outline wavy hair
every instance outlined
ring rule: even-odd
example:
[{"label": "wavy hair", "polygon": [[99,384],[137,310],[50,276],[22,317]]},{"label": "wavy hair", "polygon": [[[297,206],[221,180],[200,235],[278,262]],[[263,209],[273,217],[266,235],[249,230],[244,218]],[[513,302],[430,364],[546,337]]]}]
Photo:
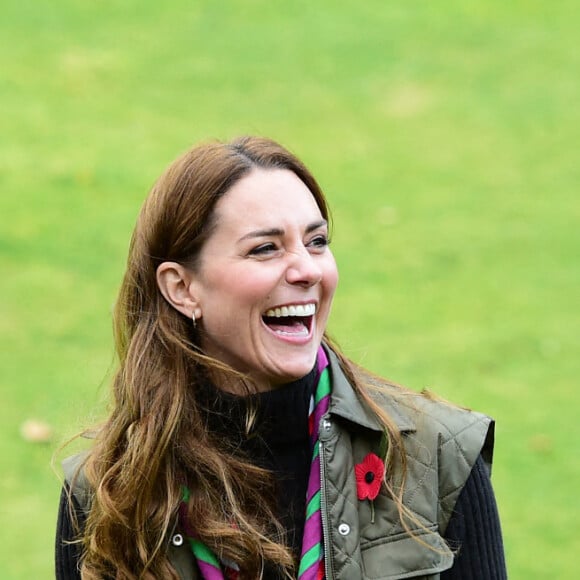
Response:
[{"label": "wavy hair", "polygon": [[[165,548],[174,527],[185,484],[191,490],[186,515],[198,538],[219,556],[239,564],[243,578],[261,578],[266,561],[275,564],[291,578],[295,575],[295,563],[290,549],[284,544],[284,531],[274,515],[274,487],[271,475],[228,447],[207,429],[207,422],[196,393],[207,376],[216,371],[240,378],[232,369],[202,353],[191,320],[177,311],[163,297],[156,282],[156,270],[162,262],[173,261],[195,268],[201,248],[215,226],[215,204],[237,182],[256,168],[291,170],[307,185],[325,219],[331,219],[325,198],[315,178],[295,156],[272,140],[247,136],[226,143],[214,142],[193,148],[171,164],[155,184],[142,207],[132,238],[125,272],[114,313],[114,333],[119,366],[113,380],[113,401],[111,413],[99,430],[84,466],[84,474],[95,493],[82,535],[82,578],[178,578]],[[382,417],[389,440],[390,457],[402,448],[400,436],[383,412]],[[362,397],[372,405],[370,397],[363,392]]]}]

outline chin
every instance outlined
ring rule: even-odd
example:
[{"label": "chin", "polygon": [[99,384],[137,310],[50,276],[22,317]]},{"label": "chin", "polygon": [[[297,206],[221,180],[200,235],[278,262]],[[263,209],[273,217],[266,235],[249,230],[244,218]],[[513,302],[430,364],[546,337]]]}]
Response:
[{"label": "chin", "polygon": [[283,384],[297,380],[308,374],[312,369],[316,363],[316,355],[303,360],[297,361],[293,364],[289,365],[287,364],[282,367],[274,378],[273,384]]}]

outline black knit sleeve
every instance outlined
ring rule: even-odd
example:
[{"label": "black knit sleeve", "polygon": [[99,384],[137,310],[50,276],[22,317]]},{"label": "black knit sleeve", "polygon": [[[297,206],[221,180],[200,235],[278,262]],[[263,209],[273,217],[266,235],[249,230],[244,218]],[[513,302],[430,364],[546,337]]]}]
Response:
[{"label": "black knit sleeve", "polygon": [[483,459],[479,457],[459,497],[452,517],[445,533],[445,540],[456,553],[454,566],[441,574],[441,580],[507,580],[507,575],[501,530],[495,498],[486,466]]},{"label": "black knit sleeve", "polygon": [[[76,529],[71,517],[69,509],[69,499],[67,490],[63,488],[60,499],[58,518],[57,523],[55,547],[55,564],[56,580],[81,580],[79,569],[81,551],[81,547],[78,543],[70,544],[76,537]],[[80,529],[84,528],[85,517],[73,495],[72,497],[73,509],[78,520],[78,524]]]}]

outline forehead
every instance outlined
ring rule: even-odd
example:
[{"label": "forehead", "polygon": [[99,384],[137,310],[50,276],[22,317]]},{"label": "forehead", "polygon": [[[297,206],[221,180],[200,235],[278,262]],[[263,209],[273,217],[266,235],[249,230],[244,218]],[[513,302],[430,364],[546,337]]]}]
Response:
[{"label": "forehead", "polygon": [[322,216],[313,194],[294,172],[284,169],[254,169],[233,185],[217,203],[215,212],[217,227],[224,226],[240,229],[250,229],[254,227],[293,225],[320,220]]}]

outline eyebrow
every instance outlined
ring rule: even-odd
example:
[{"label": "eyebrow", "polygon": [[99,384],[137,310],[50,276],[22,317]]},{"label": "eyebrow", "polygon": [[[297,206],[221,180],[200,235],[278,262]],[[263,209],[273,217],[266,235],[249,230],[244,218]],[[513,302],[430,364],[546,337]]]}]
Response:
[{"label": "eyebrow", "polygon": [[[270,229],[255,230],[248,233],[241,237],[238,241],[241,242],[245,240],[250,239],[264,237],[278,237],[284,235],[284,230],[280,228],[268,228]],[[321,220],[310,224],[306,227],[306,232],[307,234],[329,224],[326,219]]]}]

